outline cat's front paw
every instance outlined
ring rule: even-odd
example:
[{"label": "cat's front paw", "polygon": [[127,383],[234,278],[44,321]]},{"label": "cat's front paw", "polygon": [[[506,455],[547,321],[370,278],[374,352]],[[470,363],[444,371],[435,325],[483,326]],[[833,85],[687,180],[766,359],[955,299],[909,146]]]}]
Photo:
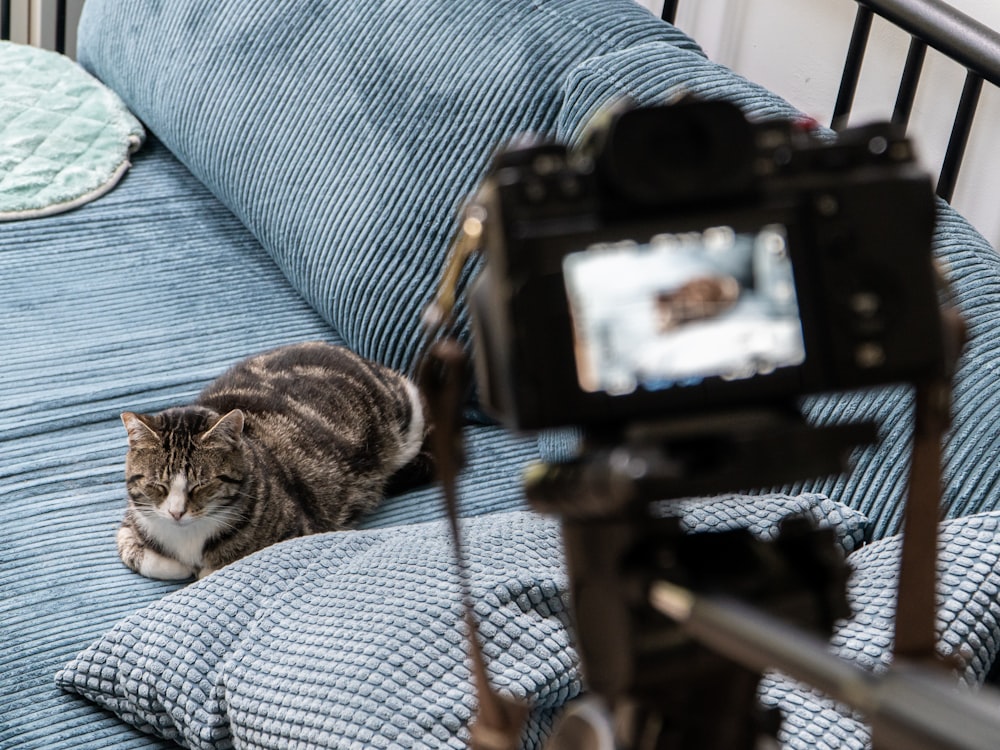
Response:
[{"label": "cat's front paw", "polygon": [[164,580],[185,580],[194,577],[195,572],[193,568],[173,559],[160,554],[150,549],[146,548],[143,553],[138,572],[144,576],[155,579]]},{"label": "cat's front paw", "polygon": [[120,557],[127,567],[147,577],[162,580],[184,580],[192,578],[195,574],[195,569],[176,560],[160,554],[146,547],[140,540],[133,529],[126,522],[118,530],[116,541]]}]

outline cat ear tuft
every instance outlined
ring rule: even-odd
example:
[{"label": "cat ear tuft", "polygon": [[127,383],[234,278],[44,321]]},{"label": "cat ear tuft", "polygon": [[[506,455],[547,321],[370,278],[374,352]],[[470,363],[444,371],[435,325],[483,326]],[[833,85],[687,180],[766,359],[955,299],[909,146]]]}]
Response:
[{"label": "cat ear tuft", "polygon": [[223,416],[207,431],[201,435],[200,440],[205,441],[211,439],[219,439],[234,444],[238,444],[242,435],[245,422],[244,413],[239,409],[234,409]]},{"label": "cat ear tuft", "polygon": [[160,436],[152,424],[154,418],[150,416],[125,411],[121,415],[122,421],[127,431],[130,446],[138,445],[143,443],[147,444],[159,442]]}]

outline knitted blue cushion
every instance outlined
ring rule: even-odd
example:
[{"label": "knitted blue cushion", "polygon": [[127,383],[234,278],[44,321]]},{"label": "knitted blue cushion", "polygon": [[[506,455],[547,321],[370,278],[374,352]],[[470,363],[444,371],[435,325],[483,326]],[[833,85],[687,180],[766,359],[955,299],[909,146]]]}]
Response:
[{"label": "knitted blue cushion", "polygon": [[[127,618],[58,673],[57,683],[111,710],[135,726],[193,748],[240,747],[248,748],[361,746],[368,747],[464,747],[473,704],[460,631],[457,585],[447,527],[439,521],[405,527],[309,536],[278,545],[236,563],[149,606]],[[480,630],[494,686],[533,705],[525,747],[539,747],[558,709],[581,691],[576,659],[567,630],[566,590],[557,522],[524,511],[481,516],[463,522]],[[698,531],[744,524],[762,536],[773,535],[779,520],[789,513],[803,513],[832,528],[848,548],[863,536],[864,519],[842,506],[819,496],[689,500],[676,506],[689,529]]]},{"label": "knitted blue cushion", "polygon": [[[464,729],[473,707],[460,624],[459,598],[447,528],[441,522],[407,528],[313,536],[275,546],[171,595],[126,620],[59,674],[56,681],[112,710],[131,723],[192,748],[245,747],[464,747]],[[466,522],[469,560],[485,652],[494,683],[510,694],[530,699],[537,708],[529,730],[535,746],[552,709],[580,691],[565,623],[564,585],[555,523],[517,512],[484,517]]]},{"label": "knitted blue cushion", "polygon": [[806,493],[798,496],[776,495],[762,495],[758,496],[730,495],[708,498],[695,498],[657,503],[653,512],[681,517],[683,529],[689,533],[731,530],[745,528],[761,539],[772,540],[778,536],[780,520],[791,515],[807,518],[819,528],[832,528],[835,532],[836,540],[846,555],[862,546],[867,535],[868,518],[838,502],[816,494]]}]

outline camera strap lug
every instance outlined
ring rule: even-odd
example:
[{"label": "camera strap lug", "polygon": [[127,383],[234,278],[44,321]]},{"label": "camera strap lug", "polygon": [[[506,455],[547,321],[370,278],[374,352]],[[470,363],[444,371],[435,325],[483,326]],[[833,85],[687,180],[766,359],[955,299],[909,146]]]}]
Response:
[{"label": "camera strap lug", "polygon": [[433,333],[444,329],[446,322],[451,319],[456,302],[459,280],[466,263],[471,256],[480,250],[487,211],[479,203],[473,202],[466,207],[460,228],[450,247],[443,271],[433,301],[424,314],[424,326]]},{"label": "camera strap lug", "polygon": [[[936,613],[936,599],[938,528],[941,510],[943,447],[946,434],[951,425],[952,377],[967,334],[964,321],[950,300],[941,311],[948,357],[942,377],[916,384],[914,415],[914,433],[907,498],[904,513],[893,653],[896,659],[903,658],[919,663],[943,666],[959,666],[945,663],[937,652]],[[946,285],[941,274],[941,284]]]}]

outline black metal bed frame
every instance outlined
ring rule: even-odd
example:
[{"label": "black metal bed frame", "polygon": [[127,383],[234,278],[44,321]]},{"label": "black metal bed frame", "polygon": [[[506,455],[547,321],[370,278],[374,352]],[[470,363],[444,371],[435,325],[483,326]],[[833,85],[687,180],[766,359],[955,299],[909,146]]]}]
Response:
[{"label": "black metal bed frame", "polygon": [[[838,131],[847,125],[858,84],[874,16],[879,16],[910,35],[911,40],[891,119],[905,128],[908,124],[927,49],[932,48],[966,69],[966,77],[937,184],[937,195],[951,202],[984,82],[1000,87],[1000,34],[940,0],[855,0],[858,9],[835,105],[831,126]],[[673,24],[677,13],[678,0],[665,0],[661,17]]]},{"label": "black metal bed frame", "polygon": [[[877,15],[911,35],[911,41],[891,119],[905,127],[909,120],[927,49],[931,47],[965,68],[966,78],[937,185],[937,193],[948,202],[952,199],[958,174],[965,152],[984,81],[1000,88],[1000,34],[952,7],[942,0],[855,0],[858,6],[854,27],[843,71],[831,125],[836,131],[846,126],[851,112],[874,16]],[[56,50],[64,53],[66,40],[66,0],[57,0]],[[0,39],[10,39],[10,0],[0,0]],[[671,23],[675,20],[679,0],[664,0],[661,17]]]},{"label": "black metal bed frame", "polygon": [[[67,0],[56,0],[55,52],[66,53]],[[11,10],[11,0],[0,0],[0,40],[9,40],[11,36],[11,26],[10,22]]]}]

